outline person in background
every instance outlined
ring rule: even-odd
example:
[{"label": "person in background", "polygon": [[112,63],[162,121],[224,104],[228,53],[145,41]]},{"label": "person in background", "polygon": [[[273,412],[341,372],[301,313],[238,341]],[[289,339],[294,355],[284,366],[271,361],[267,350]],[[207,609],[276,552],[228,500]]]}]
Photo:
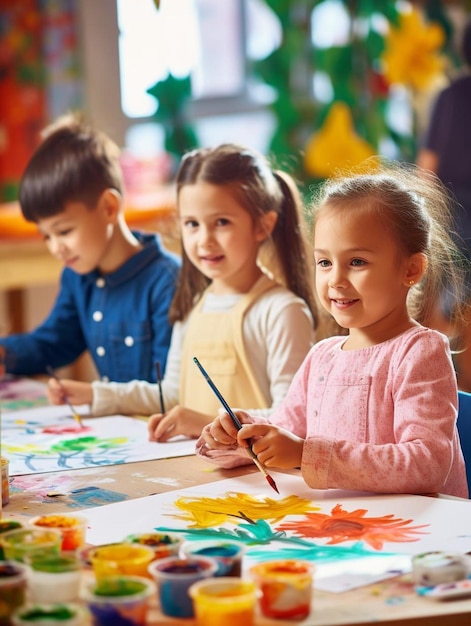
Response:
[{"label": "person in background", "polygon": [[100,377],[105,380],[127,381],[136,378],[152,381],[156,380],[154,362],[158,359],[165,368],[172,328],[167,314],[176,288],[180,266],[180,258],[164,250],[157,235],[132,232],[126,223],[123,212],[123,186],[118,147],[108,136],[90,126],[79,115],[65,115],[44,130],[42,141],[27,165],[20,184],[19,199],[25,220],[36,223],[51,254],[64,263],[58,296],[48,317],[32,332],[1,337],[0,344],[5,349],[5,368],[9,374],[30,375],[46,372],[47,368],[58,368],[73,363],[84,351],[89,350]]},{"label": "person in background", "polygon": [[307,486],[316,489],[334,488],[387,493],[439,493],[468,497],[465,466],[456,425],[458,394],[448,339],[441,333],[427,327],[437,294],[447,280],[459,290],[463,277],[451,261],[456,251],[448,233],[450,213],[447,194],[436,177],[423,178],[415,168],[396,165],[370,173],[327,181],[314,210],[314,236],[316,287],[320,302],[341,327],[350,329],[348,336],[329,337],[315,344],[294,378],[287,395],[268,420],[237,410],[242,427],[238,432],[226,412],[205,427],[197,443],[197,454],[225,468],[253,462],[246,452],[249,439],[260,462],[268,468],[300,469]]},{"label": "person in background", "polygon": [[[462,261],[467,268],[467,292],[465,296],[468,303],[468,311],[465,324],[467,330],[463,346],[457,346],[457,350],[453,357],[457,371],[459,388],[465,391],[471,392],[471,126],[469,122],[471,101],[471,19],[465,26],[462,42],[462,55],[466,64],[466,72],[458,77],[439,94],[434,104],[427,131],[417,157],[417,163],[420,167],[435,172],[452,193],[455,200],[454,213],[458,245],[463,256]],[[453,335],[456,331],[450,323],[450,309],[456,305],[445,289],[439,301],[436,326]]]},{"label": "person in background", "polygon": [[[63,381],[70,401],[77,404],[90,403],[94,415],[115,413],[152,415],[149,421],[150,440],[163,441],[178,434],[197,438],[204,425],[211,421],[220,405],[193,361],[194,355],[199,359],[230,405],[249,407],[267,415],[281,402],[295,373],[315,340],[316,308],[313,289],[313,265],[305,230],[301,197],[293,179],[284,172],[272,170],[266,158],[248,147],[225,143],[217,147],[199,149],[184,156],[176,177],[178,214],[182,236],[182,269],[177,291],[170,310],[170,318],[174,325],[166,375],[161,383],[166,411],[160,411],[158,387],[138,380],[125,384],[95,382],[91,385],[72,381]],[[54,404],[62,401],[56,381],[50,380],[49,398]]]}]

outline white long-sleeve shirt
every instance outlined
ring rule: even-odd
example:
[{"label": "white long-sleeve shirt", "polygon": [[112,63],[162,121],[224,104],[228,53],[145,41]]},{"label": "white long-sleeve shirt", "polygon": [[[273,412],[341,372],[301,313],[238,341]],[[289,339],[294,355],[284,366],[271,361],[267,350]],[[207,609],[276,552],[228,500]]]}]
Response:
[{"label": "white long-sleeve shirt", "polygon": [[[244,318],[243,330],[247,353],[261,389],[273,402],[268,409],[250,410],[252,414],[268,416],[284,397],[293,377],[315,340],[314,324],[309,310],[305,302],[284,287],[280,286],[267,291],[251,306]],[[137,414],[148,415],[160,412],[159,394],[157,385],[138,380],[133,380],[127,383],[120,383],[96,381],[92,382],[93,400],[91,411],[93,415],[118,414]],[[174,324],[165,374],[162,387],[166,411],[179,403],[181,356],[187,321]],[[204,311],[225,313],[231,310],[241,295],[219,295],[208,293],[205,302]]]}]

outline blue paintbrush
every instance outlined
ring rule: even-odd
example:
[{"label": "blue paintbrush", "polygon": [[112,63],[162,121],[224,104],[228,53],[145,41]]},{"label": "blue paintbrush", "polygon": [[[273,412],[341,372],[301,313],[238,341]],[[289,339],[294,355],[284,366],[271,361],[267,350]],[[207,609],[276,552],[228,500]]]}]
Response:
[{"label": "blue paintbrush", "polygon": [[[232,410],[204,368],[196,357],[193,357],[193,360],[198,367],[213,391],[230,417],[237,430],[241,430],[242,425],[236,415]],[[278,493],[280,493],[273,478],[269,475],[264,467],[255,454],[249,442],[248,451],[258,469],[261,471],[272,488]]]}]

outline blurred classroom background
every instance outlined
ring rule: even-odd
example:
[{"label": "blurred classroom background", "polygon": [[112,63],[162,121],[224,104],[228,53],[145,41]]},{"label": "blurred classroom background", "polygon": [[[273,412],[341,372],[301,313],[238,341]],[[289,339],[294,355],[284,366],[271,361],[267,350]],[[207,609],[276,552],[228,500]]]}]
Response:
[{"label": "blurred classroom background", "polygon": [[[82,110],[93,124],[103,129],[121,146],[130,221],[151,228],[162,228],[171,247],[172,178],[182,153],[193,147],[231,141],[248,144],[268,154],[296,177],[308,201],[313,188],[325,178],[374,154],[414,162],[436,93],[465,69],[458,50],[463,28],[471,9],[471,1],[311,0],[46,0],[0,0],[0,266],[0,334],[33,328],[47,314],[56,295],[59,267],[44,258],[48,252],[32,226],[21,221],[16,205],[19,178],[38,141],[41,129],[57,116],[71,110]],[[94,376],[86,356],[73,373],[87,380]],[[15,274],[23,261],[25,270]]]}]

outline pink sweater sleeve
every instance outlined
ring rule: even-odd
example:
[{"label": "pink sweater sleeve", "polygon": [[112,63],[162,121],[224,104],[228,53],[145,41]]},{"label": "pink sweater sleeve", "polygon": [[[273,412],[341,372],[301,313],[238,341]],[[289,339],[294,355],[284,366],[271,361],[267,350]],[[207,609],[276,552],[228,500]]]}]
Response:
[{"label": "pink sweater sleeve", "polygon": [[[403,336],[371,351],[344,352],[340,357],[349,376],[337,379],[334,391],[329,386],[336,373],[336,357],[331,360],[328,384],[323,387],[317,369],[327,354],[320,349],[321,360],[317,359],[315,348],[309,360],[293,380],[289,401],[271,418],[281,426],[306,437],[301,470],[306,483],[313,488],[337,488],[388,493],[427,493],[438,492],[467,497],[467,488],[463,460],[456,431],[457,399],[456,381],[446,338],[438,333],[422,329]],[[356,365],[361,373],[349,387],[348,381]],[[307,426],[306,436],[300,432],[303,416]]]}]

